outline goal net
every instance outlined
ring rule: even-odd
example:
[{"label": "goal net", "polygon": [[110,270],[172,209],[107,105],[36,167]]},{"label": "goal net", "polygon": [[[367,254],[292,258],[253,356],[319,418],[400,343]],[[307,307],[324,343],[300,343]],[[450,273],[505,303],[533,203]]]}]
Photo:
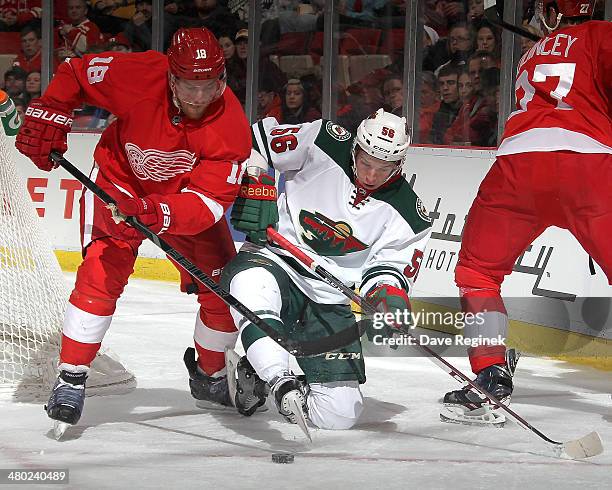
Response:
[{"label": "goal net", "polygon": [[[19,400],[36,399],[47,396],[57,376],[57,362],[59,353],[64,312],[69,295],[69,290],[48,239],[41,226],[40,220],[29,197],[24,180],[17,170],[14,157],[14,144],[5,134],[0,125],[0,386],[4,393],[9,392]],[[98,355],[92,366],[87,385],[87,395],[125,392],[135,387],[135,379],[110,352]]]}]

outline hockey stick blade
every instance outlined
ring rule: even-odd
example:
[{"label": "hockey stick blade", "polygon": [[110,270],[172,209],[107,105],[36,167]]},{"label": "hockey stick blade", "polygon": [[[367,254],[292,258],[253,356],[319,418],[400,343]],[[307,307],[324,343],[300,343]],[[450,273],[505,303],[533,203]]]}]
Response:
[{"label": "hockey stick blade", "polygon": [[597,432],[593,431],[579,439],[568,441],[554,448],[559,452],[558,456],[563,456],[565,455],[572,459],[583,459],[592,457],[603,453],[604,448],[600,437]]},{"label": "hockey stick blade", "polygon": [[[544,442],[554,447],[557,455],[565,454],[576,459],[580,459],[594,456],[603,452],[603,447],[597,433],[593,432],[579,439],[564,443],[552,440],[532,425],[490,393],[472,381],[462,372],[427,346],[420,343],[418,339],[409,332],[397,325],[390,325],[408,337],[410,341],[409,345],[423,352],[428,358],[460,383],[469,385],[472,389],[487,399],[493,406],[497,406],[507,416],[524,429]],[[310,257],[272,228],[270,226],[267,231],[268,237],[275,242],[327,282],[342,292],[349,298],[361,306],[363,311],[371,313],[375,310],[370,303],[345,285],[338,279],[318,264]]]},{"label": "hockey stick blade", "polygon": [[[154,233],[133,216],[127,216],[125,221],[162,250],[180,266],[228,305],[233,308],[261,330],[291,354],[297,357],[311,357],[321,355],[349,345],[363,333],[357,323],[336,334],[312,341],[300,342],[289,339],[275,330],[222,287],[158,235]],[[55,163],[63,168],[74,177],[107,205],[116,204],[113,198],[58,152],[53,150],[49,156]]]}]

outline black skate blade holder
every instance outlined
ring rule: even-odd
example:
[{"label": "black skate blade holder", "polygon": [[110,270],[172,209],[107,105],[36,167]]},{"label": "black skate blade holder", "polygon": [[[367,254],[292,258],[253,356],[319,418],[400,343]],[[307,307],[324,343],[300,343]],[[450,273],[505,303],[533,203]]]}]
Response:
[{"label": "black skate blade holder", "polygon": [[[499,407],[510,419],[548,445],[557,457],[568,457],[572,459],[583,459],[595,456],[603,452],[603,446],[599,434],[594,431],[578,439],[562,442],[552,440],[532,425],[490,393],[476,384],[462,372],[455,367],[428,347],[420,343],[418,339],[400,325],[391,325],[391,327],[398,330],[411,341],[407,344],[421,351],[433,362],[463,385],[468,385],[476,392],[485,398],[494,406]],[[374,307],[367,299],[363,298],[318,264],[309,256],[282,236],[273,227],[268,227],[267,232],[269,239],[291,254],[330,285],[338,290],[362,308],[363,312],[372,314],[376,311]]]}]

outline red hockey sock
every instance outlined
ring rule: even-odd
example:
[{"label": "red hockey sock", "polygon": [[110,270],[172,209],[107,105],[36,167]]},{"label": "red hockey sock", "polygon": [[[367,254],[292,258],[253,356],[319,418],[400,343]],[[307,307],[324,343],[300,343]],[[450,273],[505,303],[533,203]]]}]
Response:
[{"label": "red hockey sock", "polygon": [[93,344],[78,342],[62,334],[62,344],[60,356],[60,362],[75,365],[83,365],[90,366],[91,362],[92,362],[101,346],[101,343],[93,343]]},{"label": "red hockey sock", "polygon": [[505,357],[506,347],[502,344],[497,346],[481,346],[468,348],[468,354],[472,370],[476,374],[477,374],[484,369],[494,364],[505,364]]},{"label": "red hockey sock", "polygon": [[208,350],[201,346],[196,342],[194,342],[198,355],[198,365],[206,374],[210,376],[220,371],[225,368],[225,356],[223,352],[219,352]]}]

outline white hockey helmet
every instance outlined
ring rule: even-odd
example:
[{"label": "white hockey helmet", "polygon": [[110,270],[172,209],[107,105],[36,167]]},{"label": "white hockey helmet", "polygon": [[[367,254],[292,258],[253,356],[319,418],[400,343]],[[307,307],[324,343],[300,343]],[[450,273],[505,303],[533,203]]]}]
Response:
[{"label": "white hockey helmet", "polygon": [[[368,154],[374,157],[384,161],[401,163],[406,155],[410,144],[410,137],[406,129],[406,118],[397,116],[391,113],[385,111],[381,108],[360,123],[355,137],[354,144],[357,145]],[[353,149],[353,161],[355,156],[355,146]]]}]

